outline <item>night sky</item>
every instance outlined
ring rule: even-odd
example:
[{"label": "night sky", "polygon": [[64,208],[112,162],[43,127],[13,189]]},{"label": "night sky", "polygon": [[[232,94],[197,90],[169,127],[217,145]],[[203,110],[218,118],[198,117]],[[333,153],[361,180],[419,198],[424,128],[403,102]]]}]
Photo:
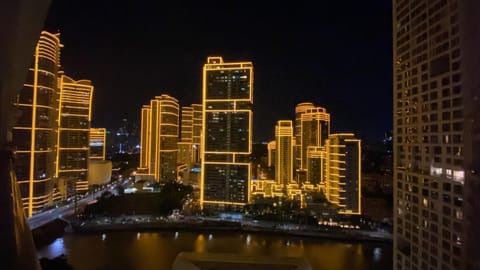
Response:
[{"label": "night sky", "polygon": [[294,108],[297,103],[309,101],[326,108],[331,114],[332,132],[354,132],[359,137],[368,141],[380,139],[386,131],[392,129],[392,80],[391,1],[380,0],[360,1],[267,1],[230,1],[214,2],[204,1],[169,3],[162,1],[67,1],[53,0],[44,29],[53,32],[60,31],[62,44],[61,63],[66,74],[76,79],[90,79],[95,87],[93,106],[92,127],[119,128],[122,117],[139,122],[141,106],[157,95],[165,93],[177,98],[182,106],[201,102],[201,75],[203,63],[209,55],[222,56],[227,61],[248,60],[254,63],[254,141],[271,140],[274,136],[274,124],[279,119],[294,119]]}]

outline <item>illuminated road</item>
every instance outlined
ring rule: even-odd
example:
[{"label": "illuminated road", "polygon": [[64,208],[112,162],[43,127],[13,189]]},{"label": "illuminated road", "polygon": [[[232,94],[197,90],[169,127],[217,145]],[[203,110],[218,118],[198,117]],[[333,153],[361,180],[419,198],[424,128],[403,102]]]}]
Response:
[{"label": "illuminated road", "polygon": [[[54,208],[35,215],[29,218],[28,219],[29,226],[31,230],[33,230],[46,224],[52,221],[57,218],[65,217],[70,216],[74,213],[75,209],[75,203],[72,201],[71,203]],[[103,189],[98,191],[92,195],[92,194],[87,195],[83,198],[77,201],[77,207],[85,205],[96,198],[100,196],[103,192],[108,190],[113,193],[115,188],[113,184],[112,187]]]}]

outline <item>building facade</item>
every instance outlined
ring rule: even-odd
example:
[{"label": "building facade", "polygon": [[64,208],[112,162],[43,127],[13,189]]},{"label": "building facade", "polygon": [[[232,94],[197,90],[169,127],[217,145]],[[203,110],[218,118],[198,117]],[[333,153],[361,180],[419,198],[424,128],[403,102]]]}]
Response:
[{"label": "building facade", "polygon": [[268,142],[267,146],[268,156],[267,163],[268,167],[275,167],[276,161],[276,140],[274,140],[269,142]]},{"label": "building facade", "polygon": [[361,145],[360,140],[355,138],[353,134],[345,133],[339,134],[330,134],[325,144],[327,158],[326,173],[326,196],[329,201],[339,207],[339,214],[361,214]]},{"label": "building facade", "polygon": [[275,128],[276,142],[276,147],[275,178],[278,184],[286,186],[290,184],[294,183],[293,172],[293,161],[294,163],[293,154],[293,124],[291,120],[279,120]]},{"label": "building facade", "polygon": [[142,106],[141,117],[141,139],[140,164],[137,174],[138,177],[150,178],[158,182],[176,181],[177,177],[177,146],[179,131],[179,107],[178,100],[168,95],[164,94],[153,98],[148,106]]},{"label": "building facade", "polygon": [[192,156],[193,158],[192,162],[196,165],[200,163],[201,161],[201,144],[202,138],[201,140],[203,115],[202,112],[202,104],[192,104],[193,112],[193,147],[192,145],[193,151]]},{"label": "building facade", "polygon": [[307,153],[308,147],[312,146],[316,146],[320,147],[325,145],[325,141],[328,137],[330,133],[330,114],[326,112],[326,109],[318,107],[306,109],[301,115],[301,164],[300,166],[302,170],[307,170]]},{"label": "building facade", "polygon": [[140,139],[140,158],[138,170],[138,174],[148,174],[148,169],[150,162],[150,150],[151,124],[150,120],[151,116],[150,109],[150,105],[143,105],[141,109],[141,116]]},{"label": "building facade", "polygon": [[90,130],[89,147],[90,147],[89,154],[89,158],[92,160],[105,160],[106,150],[106,129],[104,128],[91,128]]},{"label": "building facade", "polygon": [[57,82],[60,63],[60,50],[62,46],[58,35],[42,31],[35,49],[32,67],[28,71],[26,81],[14,104],[22,113],[12,132],[14,144],[17,148],[15,152],[16,156],[15,169],[24,208],[28,217],[32,216],[35,212],[40,210],[46,205],[52,202],[54,190],[54,185],[56,150],[56,133],[57,124],[56,119],[58,103],[58,91]]},{"label": "building facade", "polygon": [[323,185],[325,179],[324,177],[326,166],[326,151],[324,146],[320,147],[316,146],[308,146],[307,149],[307,183],[315,186],[319,185]]},{"label": "building facade", "polygon": [[478,254],[480,239],[480,200],[478,196],[480,192],[480,157],[479,100],[480,70],[478,49],[480,45],[480,2],[475,0],[427,1],[407,1],[393,0],[393,47],[394,151],[394,269],[480,269],[480,260]]},{"label": "building facade", "polygon": [[250,190],[251,165],[249,161],[252,145],[253,66],[251,62],[224,62],[222,57],[209,57],[203,68],[203,119],[201,171],[201,190],[200,199],[202,207],[209,206],[223,208],[234,207],[240,207],[249,202]]},{"label": "building facade", "polygon": [[[309,109],[311,109],[315,108],[314,104],[310,102],[304,102],[296,105],[295,110],[295,126],[294,135],[295,139],[294,154],[294,160],[295,158],[294,167],[294,171],[296,175],[299,170],[301,170],[301,156],[302,146],[301,148],[302,140],[302,135],[301,137],[302,131],[301,126],[302,124],[301,119],[301,115]],[[296,180],[300,177],[295,176]]]},{"label": "building facade", "polygon": [[178,143],[178,148],[177,159],[178,163],[184,164],[189,168],[193,158],[193,127],[193,108],[190,106],[184,106],[181,111],[180,140]]},{"label": "building facade", "polygon": [[88,190],[88,180],[87,178],[90,140],[89,142],[91,115],[91,107],[94,88],[89,80],[80,80],[76,81],[66,75],[61,75],[59,82],[60,95],[59,100],[58,121],[59,125],[57,133],[57,148],[56,173],[58,180],[58,186],[61,194],[64,199],[72,195],[76,192],[83,192]]}]

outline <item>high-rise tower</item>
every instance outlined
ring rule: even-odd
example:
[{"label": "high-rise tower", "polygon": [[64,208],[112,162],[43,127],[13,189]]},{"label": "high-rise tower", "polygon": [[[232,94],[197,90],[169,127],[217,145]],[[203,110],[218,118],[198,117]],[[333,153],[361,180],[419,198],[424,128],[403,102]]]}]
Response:
[{"label": "high-rise tower", "polygon": [[190,106],[183,106],[181,112],[181,123],[180,128],[181,132],[180,141],[177,143],[178,147],[177,159],[178,163],[187,165],[185,167],[189,167],[192,161],[193,157],[193,126],[193,108]]},{"label": "high-rise tower", "polygon": [[297,171],[301,170],[301,153],[302,149],[301,144],[301,115],[308,109],[310,109],[315,108],[314,104],[310,102],[304,102],[296,105],[295,110],[295,124],[294,135],[295,139],[294,154],[294,171],[296,175]]},{"label": "high-rise tower", "polygon": [[326,195],[328,200],[339,207],[339,213],[344,214],[361,214],[361,145],[360,140],[355,138],[354,134],[346,133],[330,134],[325,143],[327,161],[326,164]]},{"label": "high-rise tower", "polygon": [[480,258],[478,254],[480,239],[480,200],[478,195],[480,191],[480,100],[480,52],[480,2],[476,0],[429,0],[407,1],[393,0],[393,30],[394,168],[394,269],[480,269]]},{"label": "high-rise tower", "polygon": [[105,160],[106,150],[106,129],[104,128],[91,128],[90,130],[90,134],[89,147],[90,145],[89,157],[90,159],[101,160]]},{"label": "high-rise tower", "polygon": [[248,158],[252,148],[252,130],[253,78],[253,66],[251,62],[224,62],[222,57],[209,57],[203,68],[203,131],[202,144],[201,192],[200,199],[203,207],[209,205],[223,208],[227,206],[241,206],[249,202],[251,166]]},{"label": "high-rise tower", "polygon": [[153,178],[154,180],[164,182],[176,180],[177,150],[177,146],[179,131],[179,107],[178,100],[168,95],[163,94],[150,101],[150,105],[143,105],[141,113],[141,141],[140,164],[137,175],[143,177]]},{"label": "high-rise tower", "polygon": [[13,143],[17,146],[15,168],[16,173],[24,207],[28,217],[52,201],[54,183],[56,146],[56,131],[57,125],[56,118],[58,102],[57,76],[60,63],[60,45],[59,35],[42,31],[34,52],[33,65],[29,69],[25,83],[18,96],[15,104],[23,114],[13,129]]},{"label": "high-rise tower", "polygon": [[193,130],[192,128],[193,133],[192,142],[193,142],[192,149],[192,162],[196,164],[200,163],[201,155],[200,150],[201,152],[201,145],[202,123],[203,119],[202,118],[203,114],[202,113],[202,104],[192,104],[193,112]]},{"label": "high-rise tower", "polygon": [[148,174],[148,169],[150,162],[150,143],[151,131],[150,124],[151,126],[150,120],[151,116],[150,109],[150,105],[143,105],[141,109],[141,116],[140,139],[140,160],[138,170],[138,175],[143,174]]},{"label": "high-rise tower", "polygon": [[325,142],[328,137],[330,133],[330,114],[326,112],[326,109],[319,107],[306,109],[301,115],[300,119],[301,123],[301,149],[301,161],[300,168],[304,171],[308,171],[308,167],[307,156],[309,147],[321,147],[325,145]]},{"label": "high-rise tower", "polygon": [[293,177],[293,124],[291,120],[279,120],[275,128],[276,142],[276,156],[275,169],[276,173],[275,176],[277,183],[286,186],[289,184],[293,183],[294,178]]},{"label": "high-rise tower", "polygon": [[59,125],[57,135],[57,149],[56,172],[60,192],[64,199],[72,195],[77,191],[82,192],[88,190],[88,181],[87,177],[89,153],[89,139],[91,116],[91,108],[93,92],[93,87],[89,80],[80,80],[76,81],[63,74],[59,80],[59,85],[60,93],[59,102],[58,121]]},{"label": "high-rise tower", "polygon": [[275,167],[276,165],[277,160],[276,159],[276,140],[275,140],[268,142],[267,146],[268,156],[268,167]]}]

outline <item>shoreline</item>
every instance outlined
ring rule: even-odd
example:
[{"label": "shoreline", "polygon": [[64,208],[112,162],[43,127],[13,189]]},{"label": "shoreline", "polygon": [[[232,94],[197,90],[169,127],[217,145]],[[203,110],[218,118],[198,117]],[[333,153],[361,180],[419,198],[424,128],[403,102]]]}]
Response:
[{"label": "shoreline", "polygon": [[208,224],[166,223],[139,223],[137,224],[113,224],[99,225],[73,226],[73,230],[66,233],[75,234],[89,234],[113,232],[124,231],[148,231],[152,232],[175,231],[206,232],[206,233],[217,232],[226,232],[249,233],[288,236],[316,239],[322,239],[335,240],[345,242],[370,242],[393,243],[392,235],[388,233],[370,232],[354,230],[350,231],[342,230],[326,232],[327,231],[299,230],[274,229],[268,228],[247,226],[235,223],[218,225]]}]

